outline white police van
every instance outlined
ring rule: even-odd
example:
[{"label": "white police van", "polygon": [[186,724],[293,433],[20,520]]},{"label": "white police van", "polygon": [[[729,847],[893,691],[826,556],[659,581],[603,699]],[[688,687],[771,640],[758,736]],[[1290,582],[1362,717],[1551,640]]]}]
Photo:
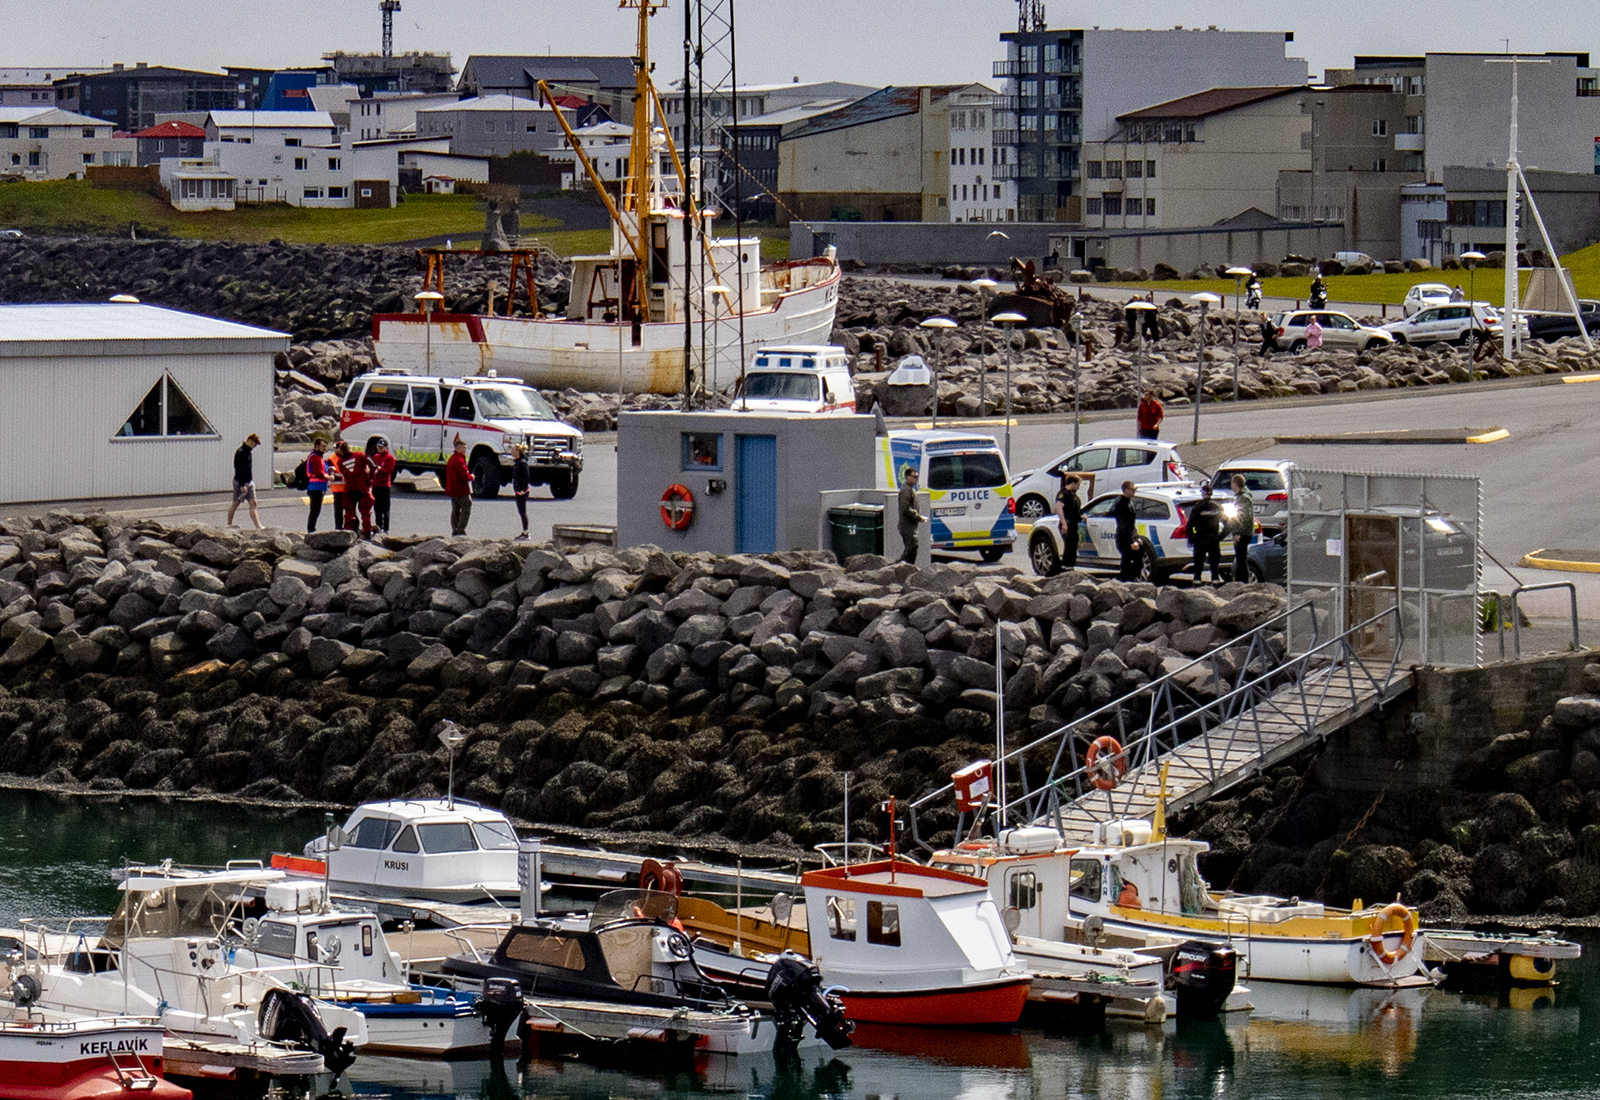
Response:
[{"label": "white police van", "polygon": [[907,430],[890,432],[878,438],[877,485],[884,489],[900,488],[906,468],[919,470],[919,488],[929,493],[932,514],[927,517],[931,550],[977,551],[985,561],[996,562],[1015,544],[1016,532],[1014,492],[1004,457],[993,437],[946,430]]}]

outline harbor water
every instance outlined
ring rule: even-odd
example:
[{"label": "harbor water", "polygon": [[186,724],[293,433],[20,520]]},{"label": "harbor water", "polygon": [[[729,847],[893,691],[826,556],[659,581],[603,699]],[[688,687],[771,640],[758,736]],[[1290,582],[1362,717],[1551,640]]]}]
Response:
[{"label": "harbor water", "polygon": [[[1114,1022],[1102,1031],[1078,1034],[1023,1028],[1012,1034],[863,1026],[856,1047],[837,1052],[808,1047],[787,1064],[771,1058],[709,1059],[693,1066],[535,1061],[520,1071],[513,1061],[500,1074],[485,1061],[445,1062],[363,1056],[349,1073],[353,1095],[397,1100],[669,1098],[712,1095],[780,1100],[1047,1100],[1082,1097],[1133,1100],[1213,1097],[1300,1100],[1387,1097],[1487,1099],[1600,1096],[1600,935],[1579,933],[1586,958],[1564,966],[1558,988],[1472,993],[1428,989],[1393,992],[1250,983],[1256,1011],[1216,1023],[1171,1022],[1157,1029]],[[217,803],[163,802],[152,799],[66,799],[27,791],[0,791],[0,926],[14,927],[22,917],[105,914],[117,895],[112,872],[128,861],[221,864],[230,859],[265,859],[272,851],[294,851],[323,828],[320,811],[256,811]]]}]

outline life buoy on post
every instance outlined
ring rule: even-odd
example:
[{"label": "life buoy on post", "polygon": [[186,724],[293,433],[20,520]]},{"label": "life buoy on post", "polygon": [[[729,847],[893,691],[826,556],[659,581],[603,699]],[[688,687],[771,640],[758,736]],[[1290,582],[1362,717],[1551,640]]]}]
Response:
[{"label": "life buoy on post", "polygon": [[1108,735],[1099,737],[1092,742],[1086,754],[1085,767],[1093,786],[1102,791],[1109,791],[1115,788],[1127,769],[1127,763],[1121,744],[1114,738]]},{"label": "life buoy on post", "polygon": [[651,890],[680,895],[682,891],[682,875],[671,861],[663,863],[653,859],[646,859],[642,862],[639,877],[640,889]]},{"label": "life buoy on post", "polygon": [[678,531],[685,531],[692,522],[695,506],[692,494],[686,486],[679,484],[671,484],[662,495],[660,509],[662,521],[669,530]]},{"label": "life buoy on post", "polygon": [[[1417,918],[1415,912],[1398,901],[1387,905],[1374,916],[1369,927],[1369,946],[1377,960],[1389,967],[1406,956],[1412,949],[1417,928]],[[1401,933],[1401,942],[1397,950],[1389,951],[1384,936],[1395,932]],[[1398,920],[1398,926],[1393,925]]]}]

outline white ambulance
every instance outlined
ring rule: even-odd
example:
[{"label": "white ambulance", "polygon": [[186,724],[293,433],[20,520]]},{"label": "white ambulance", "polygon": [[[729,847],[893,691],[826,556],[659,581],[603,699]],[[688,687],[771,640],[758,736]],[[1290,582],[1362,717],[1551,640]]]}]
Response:
[{"label": "white ambulance", "polygon": [[843,347],[827,345],[792,345],[761,348],[755,354],[732,404],[734,411],[752,411],[774,413],[828,413],[851,414],[856,411],[855,388],[849,372],[847,353]]},{"label": "white ambulance", "polygon": [[386,440],[399,468],[416,473],[443,470],[458,437],[465,442],[475,496],[491,498],[511,479],[513,444],[526,445],[532,485],[548,484],[555,499],[570,499],[576,494],[582,465],[582,432],[560,420],[536,389],[517,381],[488,376],[463,378],[426,378],[388,369],[354,378],[346,394],[339,435],[356,449],[369,452],[379,438]]},{"label": "white ambulance", "polygon": [[927,517],[931,550],[977,551],[985,561],[996,562],[1015,546],[1016,535],[1015,495],[1003,453],[993,437],[946,430],[892,431],[878,438],[877,485],[884,490],[900,488],[906,468],[918,469],[921,489],[929,493],[932,514]]}]

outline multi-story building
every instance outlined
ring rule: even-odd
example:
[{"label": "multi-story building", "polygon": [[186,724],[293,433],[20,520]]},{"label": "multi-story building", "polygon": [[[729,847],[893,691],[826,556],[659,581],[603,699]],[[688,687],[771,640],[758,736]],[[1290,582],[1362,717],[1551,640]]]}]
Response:
[{"label": "multi-story building", "polygon": [[451,105],[459,100],[455,93],[381,93],[372,97],[359,99],[350,103],[351,122],[350,128],[358,140],[370,140],[415,135],[417,131],[417,115],[419,111]]},{"label": "multi-story building", "polygon": [[556,95],[571,94],[593,99],[610,108],[614,117],[632,118],[632,100],[635,87],[635,72],[632,57],[539,55],[523,56],[495,55],[473,55],[462,69],[456,90],[464,98],[502,95],[539,99],[538,82],[547,81]]},{"label": "multi-story building", "polygon": [[779,148],[784,128],[843,106],[851,100],[839,99],[815,102],[741,119],[738,129],[737,148],[737,174],[730,163],[730,176],[737,180],[729,190],[739,204],[740,216],[747,220],[763,221],[775,218],[777,211],[777,194],[780,159]]},{"label": "multi-story building", "polygon": [[1017,31],[1000,35],[1008,57],[995,65],[994,75],[1005,82],[996,110],[994,176],[1015,183],[1018,220],[1077,222],[1082,216],[1084,142],[1109,139],[1119,115],[1216,87],[1305,85],[1308,73],[1305,60],[1284,54],[1293,32],[1241,32],[1206,29],[1158,31],[1103,30],[1097,28]]},{"label": "multi-story building", "polygon": [[531,151],[545,153],[565,146],[565,136],[555,114],[558,108],[571,126],[580,126],[576,111],[568,107],[552,108],[534,100],[506,95],[490,95],[444,104],[415,112],[417,136],[422,138],[448,136],[451,141],[451,151],[460,155],[496,157]]},{"label": "multi-story building", "polygon": [[77,99],[64,102],[59,99],[55,82],[62,77],[72,74],[96,73],[104,71],[103,67],[89,66],[57,66],[32,68],[0,67],[0,106],[35,107],[52,107],[77,112]]},{"label": "multi-story building", "polygon": [[160,115],[244,108],[247,97],[235,76],[148,65],[141,62],[131,69],[117,63],[110,71],[70,75],[56,80],[57,103],[76,102],[80,113],[112,124],[116,130],[136,132],[157,124]]},{"label": "multi-story building", "polygon": [[451,91],[455,71],[449,54],[413,52],[388,56],[381,54],[347,53],[340,51],[324,55],[326,67],[319,82],[331,84],[353,84],[359,88],[362,96],[371,96],[383,92],[415,92],[434,93]]},{"label": "multi-story building", "polygon": [[204,127],[208,143],[233,144],[263,144],[278,147],[307,147],[327,145],[338,141],[338,128],[329,114],[315,111],[254,111],[220,110],[208,112]]},{"label": "multi-story building", "polygon": [[970,90],[954,94],[949,104],[950,150],[950,198],[951,220],[955,222],[1015,221],[1014,184],[994,178],[993,124],[995,96],[987,91]]},{"label": "multi-story building", "polygon": [[204,128],[189,123],[172,120],[164,122],[136,133],[132,136],[137,143],[137,163],[141,166],[159,164],[163,158],[178,158],[191,159],[203,156],[206,133]]},{"label": "multi-story building", "polygon": [[138,145],[133,138],[116,138],[110,123],[50,107],[0,107],[0,177],[20,177],[26,180],[49,180],[73,177],[94,166],[133,166]]}]

